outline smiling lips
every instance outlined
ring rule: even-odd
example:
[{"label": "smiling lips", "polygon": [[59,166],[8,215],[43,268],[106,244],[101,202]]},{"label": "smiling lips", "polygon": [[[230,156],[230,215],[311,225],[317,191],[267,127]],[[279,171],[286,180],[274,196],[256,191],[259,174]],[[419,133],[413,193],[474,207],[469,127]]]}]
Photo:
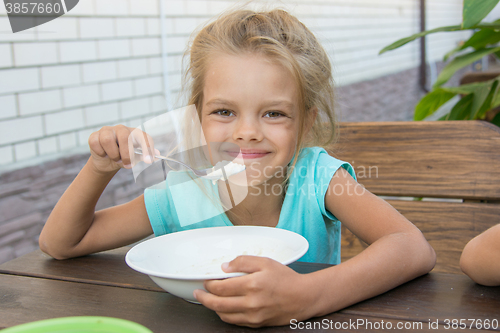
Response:
[{"label": "smiling lips", "polygon": [[227,153],[231,156],[235,158],[238,157],[245,159],[254,159],[263,157],[270,153],[271,152],[263,150],[255,149],[241,149],[241,151],[227,151]]}]

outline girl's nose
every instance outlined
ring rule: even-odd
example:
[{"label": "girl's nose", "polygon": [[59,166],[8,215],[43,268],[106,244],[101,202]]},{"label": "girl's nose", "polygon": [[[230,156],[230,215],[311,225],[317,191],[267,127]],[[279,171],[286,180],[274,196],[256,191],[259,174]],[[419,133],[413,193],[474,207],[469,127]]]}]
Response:
[{"label": "girl's nose", "polygon": [[237,120],[233,134],[233,139],[236,141],[256,141],[258,142],[263,140],[263,135],[261,125],[258,120],[253,118],[247,117],[242,117]]}]

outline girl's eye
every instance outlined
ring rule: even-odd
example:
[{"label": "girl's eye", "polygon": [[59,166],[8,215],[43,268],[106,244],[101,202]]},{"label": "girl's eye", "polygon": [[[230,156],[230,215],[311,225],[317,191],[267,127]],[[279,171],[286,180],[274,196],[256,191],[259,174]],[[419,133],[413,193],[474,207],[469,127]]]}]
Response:
[{"label": "girl's eye", "polygon": [[278,112],[272,111],[270,112],[269,112],[264,116],[266,117],[275,118],[284,116],[283,114]]},{"label": "girl's eye", "polygon": [[227,117],[232,115],[232,112],[228,110],[223,109],[221,110],[217,110],[212,113],[215,114],[222,116]]}]

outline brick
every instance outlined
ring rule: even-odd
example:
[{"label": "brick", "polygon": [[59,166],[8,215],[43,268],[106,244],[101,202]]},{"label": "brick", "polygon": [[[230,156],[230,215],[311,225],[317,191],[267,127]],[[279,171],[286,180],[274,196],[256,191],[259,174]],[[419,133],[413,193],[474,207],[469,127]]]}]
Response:
[{"label": "brick", "polygon": [[10,197],[0,200],[0,210],[3,214],[0,214],[0,222],[5,222],[10,220],[16,218],[35,212],[36,208],[28,201],[24,199],[19,195]]},{"label": "brick", "polygon": [[17,114],[17,109],[16,100],[14,95],[6,95],[4,96],[0,96],[0,104],[1,108],[0,113],[0,119],[3,119],[15,117]]},{"label": "brick", "polygon": [[42,88],[48,88],[63,87],[80,84],[81,82],[80,65],[60,65],[56,66],[41,67]]},{"label": "brick", "polygon": [[150,77],[141,79],[137,79],[134,81],[135,89],[135,95],[137,96],[146,95],[150,95],[156,93],[161,93],[163,89],[163,86],[162,77],[158,76],[154,77]]},{"label": "brick", "polygon": [[[156,36],[160,35],[161,31],[161,29],[160,20],[155,18],[150,18],[146,19],[146,34],[150,36]],[[167,22],[171,21],[166,19],[165,21],[166,27],[165,26],[166,33],[172,33],[173,28],[172,30],[171,27],[170,30],[167,28],[172,26],[171,25],[171,23],[167,23]]]},{"label": "brick", "polygon": [[63,89],[63,99],[65,107],[73,107],[85,105],[92,104],[99,102],[99,85],[88,85],[86,86],[80,86],[75,88],[71,88]]},{"label": "brick", "polygon": [[16,257],[19,257],[29,253],[37,249],[38,249],[38,243],[33,240],[27,239],[29,240],[25,240],[15,243],[13,247]]},{"label": "brick", "polygon": [[49,137],[37,141],[38,149],[39,154],[41,155],[52,154],[57,152],[58,151],[56,138],[54,137]]},{"label": "brick", "polygon": [[128,81],[122,81],[107,83],[101,85],[101,89],[103,101],[107,101],[123,99],[130,98],[133,94],[133,87],[131,81],[127,80]]},{"label": "brick", "polygon": [[114,37],[115,33],[114,18],[97,18],[81,18],[79,22],[80,26],[80,38],[84,39],[89,38],[101,38]]},{"label": "brick", "polygon": [[60,109],[62,105],[61,100],[61,93],[59,89],[54,90],[40,91],[39,92],[19,94],[18,98],[19,102],[19,111],[21,115],[30,115],[43,113],[49,111]]},{"label": "brick", "polygon": [[40,116],[33,116],[35,117],[22,118],[10,120],[7,120],[0,122],[0,145],[22,141],[37,138],[43,136],[42,117]]},{"label": "brick", "polygon": [[2,247],[4,248],[0,248],[0,264],[4,263],[16,258],[16,256],[12,247]]},{"label": "brick", "polygon": [[12,53],[11,46],[10,44],[0,44],[0,68],[5,67],[12,67],[13,65]]},{"label": "brick", "polygon": [[170,90],[177,90],[181,89],[182,85],[182,75],[180,74],[172,74],[168,76],[169,82],[169,86]]},{"label": "brick", "polygon": [[117,78],[116,62],[112,61],[108,61],[106,62],[100,62],[84,64],[82,65],[83,79],[85,83],[106,81],[113,80]]},{"label": "brick", "polygon": [[185,1],[183,0],[169,0],[164,2],[165,10],[166,15],[171,16],[178,16],[185,15],[186,13]]},{"label": "brick", "polygon": [[131,40],[132,46],[132,55],[135,56],[152,55],[156,55],[160,54],[160,38],[137,38]]},{"label": "brick", "polygon": [[19,230],[17,231],[16,231],[7,235],[0,237],[0,247],[5,247],[3,246],[11,245],[16,242],[21,240],[24,239],[25,232],[23,230]]},{"label": "brick", "polygon": [[151,102],[151,109],[154,114],[156,114],[160,112],[166,112],[167,110],[167,105],[165,97],[162,95],[158,95],[150,97]]},{"label": "brick", "polygon": [[141,116],[140,118],[136,118],[127,120],[123,123],[124,125],[129,127],[136,128],[140,126],[143,123],[142,118]]},{"label": "brick", "polygon": [[147,59],[141,58],[143,59],[131,59],[118,61],[118,73],[120,78],[128,78],[148,75],[148,63]]},{"label": "brick", "polygon": [[56,19],[43,24],[35,28],[37,32],[37,40],[61,40],[78,39],[78,23],[77,18],[69,17],[65,16]]},{"label": "brick", "polygon": [[89,15],[94,16],[95,12],[94,1],[79,1],[77,5],[68,13],[67,12],[66,16],[84,16]]},{"label": "brick", "polygon": [[45,123],[46,135],[49,135],[66,132],[79,129],[84,127],[83,109],[76,109],[74,110],[64,111],[45,115]]},{"label": "brick", "polygon": [[63,151],[68,150],[77,146],[76,141],[76,134],[74,133],[68,133],[66,134],[62,134],[58,136],[59,147],[61,151]]},{"label": "brick", "polygon": [[92,41],[80,41],[76,42],[73,41],[69,42],[62,42],[59,44],[60,50],[60,54],[61,62],[74,62],[96,60],[97,58],[97,49],[96,42]]},{"label": "brick", "polygon": [[146,35],[146,24],[144,18],[115,18],[116,29],[116,33],[118,37],[141,36]]},{"label": "brick", "polygon": [[108,0],[104,1],[95,1],[95,10],[97,15],[106,15],[117,16],[130,15],[129,6],[128,1],[118,0]]},{"label": "brick", "polygon": [[130,3],[130,12],[134,14],[135,15],[142,15],[155,16],[159,15],[158,1],[156,0],[131,0]]},{"label": "brick", "polygon": [[0,236],[2,236],[15,232],[15,231],[25,229],[37,224],[38,224],[42,221],[40,212],[33,212],[35,213],[28,214],[9,221],[4,223],[0,224]]},{"label": "brick", "polygon": [[178,18],[174,18],[172,19],[174,28],[174,33],[179,34],[190,34],[199,26],[198,21],[196,18],[188,17],[190,18],[184,17],[180,17]]},{"label": "brick", "polygon": [[186,10],[186,14],[189,15],[195,15],[206,16],[208,12],[208,1],[202,0],[187,0],[186,2],[185,0]]},{"label": "brick", "polygon": [[13,163],[14,161],[13,149],[12,146],[3,146],[5,147],[0,147],[0,157],[1,155],[0,161],[0,165],[7,165]]},{"label": "brick", "polygon": [[147,115],[150,111],[150,107],[149,98],[140,98],[142,99],[137,99],[126,101],[120,102],[121,118],[123,119],[127,119],[143,115]]},{"label": "brick", "polygon": [[131,55],[130,45],[130,41],[127,39],[119,39],[115,40],[106,40],[98,41],[99,59],[121,58],[125,58]]},{"label": "brick", "polygon": [[13,44],[15,66],[29,66],[47,64],[57,63],[58,61],[57,44],[50,42],[41,42],[37,43],[17,43]]},{"label": "brick", "polygon": [[90,136],[94,131],[93,129],[86,129],[78,131],[77,136],[78,146],[87,146],[88,148],[88,140]]},{"label": "brick", "polygon": [[107,104],[101,104],[97,106],[85,108],[86,124],[88,126],[100,126],[109,125],[113,124],[119,120],[118,103],[109,103]]},{"label": "brick", "polygon": [[35,157],[37,154],[36,145],[34,141],[31,141],[27,142],[14,145],[15,157],[16,162],[24,160]]},{"label": "brick", "polygon": [[188,41],[188,37],[168,37],[167,40],[167,47],[168,53],[182,53],[186,50]]},{"label": "brick", "polygon": [[148,59],[148,73],[151,74],[162,74],[163,70],[163,66],[161,57],[154,57]]}]

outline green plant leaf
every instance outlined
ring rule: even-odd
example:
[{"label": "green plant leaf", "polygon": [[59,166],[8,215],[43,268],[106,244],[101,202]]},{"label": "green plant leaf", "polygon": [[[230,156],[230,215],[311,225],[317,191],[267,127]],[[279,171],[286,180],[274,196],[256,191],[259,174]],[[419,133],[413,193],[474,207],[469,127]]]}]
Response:
[{"label": "green plant leaf", "polygon": [[497,113],[495,117],[492,119],[491,123],[495,124],[495,125],[500,127],[500,113]]},{"label": "green plant leaf", "polygon": [[466,29],[470,28],[478,24],[482,19],[486,17],[491,10],[497,5],[500,0],[464,0],[463,9],[463,17],[462,28]]},{"label": "green plant leaf", "polygon": [[500,51],[500,47],[493,48],[487,48],[478,50],[461,56],[457,57],[448,63],[442,70],[438,76],[435,83],[434,82],[433,88],[438,87],[447,82],[453,75],[458,70],[478,60],[491,53],[498,52]]},{"label": "green plant leaf", "polygon": [[496,78],[491,80],[482,82],[477,82],[466,84],[456,87],[441,87],[439,88],[451,93],[467,95],[468,94],[473,93],[478,89],[485,85],[489,86],[490,85],[491,85]]},{"label": "green plant leaf", "polygon": [[457,25],[455,26],[447,26],[425,31],[400,39],[393,43],[383,48],[379,53],[379,55],[388,51],[391,50],[398,48],[416,39],[424,36],[428,34],[439,32],[444,32],[457,31],[462,30],[461,26]]},{"label": "green plant leaf", "polygon": [[440,120],[463,120],[468,119],[470,118],[471,108],[472,102],[474,98],[474,94],[469,94],[459,100],[452,109],[449,114],[445,117],[440,118]]},{"label": "green plant leaf", "polygon": [[465,49],[471,47],[477,50],[485,47],[489,45],[496,45],[500,40],[500,32],[492,29],[481,29],[475,33],[462,45],[456,48],[449,52],[445,55],[443,60],[447,61],[449,57],[455,53]]},{"label": "green plant leaf", "polygon": [[432,114],[436,111],[444,104],[456,95],[456,93],[448,92],[443,89],[439,88],[432,91],[422,98],[416,106],[414,116],[414,120],[422,120],[426,118]]},{"label": "green plant leaf", "polygon": [[483,119],[487,111],[491,109],[493,97],[496,95],[498,86],[498,80],[495,80],[490,86],[486,86],[476,93],[475,92],[475,97],[473,103],[471,107],[471,119]]}]

